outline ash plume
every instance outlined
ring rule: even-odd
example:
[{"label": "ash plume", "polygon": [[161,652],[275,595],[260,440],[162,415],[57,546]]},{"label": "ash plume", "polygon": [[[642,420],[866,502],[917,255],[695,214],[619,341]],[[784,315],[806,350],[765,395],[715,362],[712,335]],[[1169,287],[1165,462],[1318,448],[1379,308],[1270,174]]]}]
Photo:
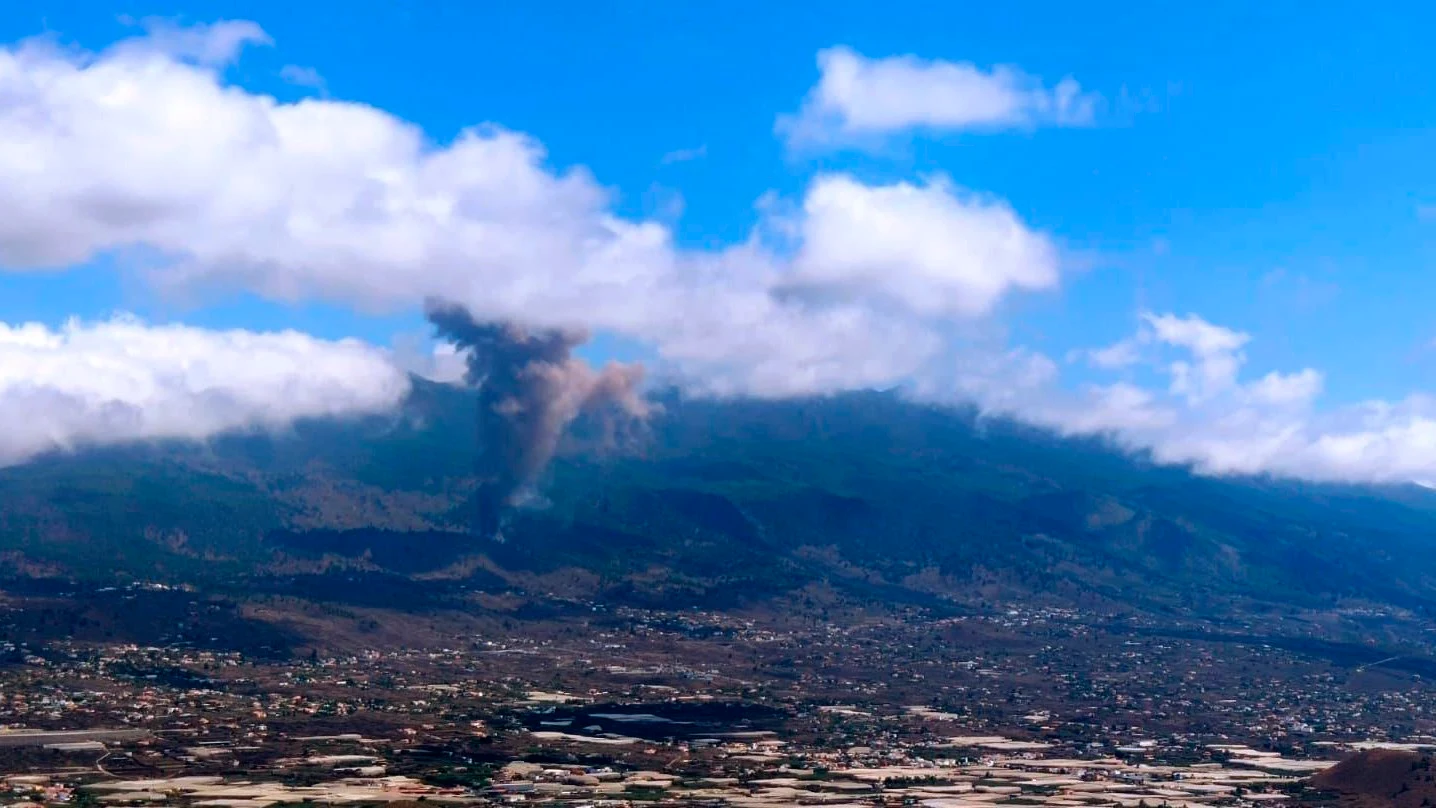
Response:
[{"label": "ash plume", "polygon": [[511,322],[480,322],[463,307],[452,303],[429,301],[425,311],[437,334],[466,351],[466,380],[479,389],[477,424],[479,440],[476,532],[487,538],[501,538],[502,516],[535,481],[552,458],[567,427],[581,414],[594,413],[605,417],[646,418],[651,409],[638,390],[644,371],[640,365],[611,362],[596,370],[571,352],[589,338],[585,331],[549,329],[531,330]]}]

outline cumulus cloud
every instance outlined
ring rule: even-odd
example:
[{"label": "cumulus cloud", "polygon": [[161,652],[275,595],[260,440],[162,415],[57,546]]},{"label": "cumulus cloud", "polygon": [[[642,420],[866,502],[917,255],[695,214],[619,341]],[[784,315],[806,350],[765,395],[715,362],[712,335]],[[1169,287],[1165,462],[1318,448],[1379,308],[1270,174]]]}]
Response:
[{"label": "cumulus cloud", "polygon": [[1079,353],[1085,353],[1087,360],[1092,366],[1103,369],[1114,370],[1129,367],[1140,361],[1141,357],[1141,340],[1135,339],[1123,339],[1102,348],[1091,349]]},{"label": "cumulus cloud", "polygon": [[1242,378],[1250,334],[1214,324],[1198,316],[1142,313],[1139,331],[1120,343],[1123,361],[1107,369],[1138,367],[1154,375],[1155,382],[1146,386],[1129,380],[1090,383],[1074,391],[1062,387],[1055,372],[1033,374],[1032,367],[1057,367],[1040,354],[1010,349],[999,362],[990,358],[969,361],[970,366],[984,369],[974,380],[970,373],[945,391],[924,390],[927,395],[955,394],[975,400],[985,411],[1045,426],[1065,435],[1106,435],[1125,448],[1146,452],[1157,462],[1187,465],[1204,474],[1274,475],[1321,481],[1397,482],[1436,479],[1436,399],[1416,394],[1396,403],[1375,401],[1323,411],[1316,406],[1324,384],[1324,375],[1312,367],[1290,372],[1270,372],[1255,378]]},{"label": "cumulus cloud", "polygon": [[449,342],[439,342],[433,347],[427,370],[424,375],[431,380],[449,383],[455,383],[463,380],[467,373],[467,359],[465,353],[456,344]]},{"label": "cumulus cloud", "polygon": [[[323,297],[371,311],[411,310],[430,295],[461,303],[480,318],[608,331],[649,345],[666,371],[705,390],[779,395],[898,383],[941,353],[940,320],[984,315],[1010,291],[1055,285],[1057,260],[1047,238],[1032,231],[1005,205],[961,192],[945,183],[869,186],[839,174],[816,180],[791,215],[770,214],[750,241],[714,251],[680,250],[665,224],[616,216],[610,193],[582,168],[557,170],[534,138],[489,124],[470,128],[445,145],[431,142],[418,127],[367,105],[317,98],[285,103],[229,85],[210,63],[261,37],[260,30],[227,26],[127,43],[98,54],[79,54],[34,41],[0,51],[0,197],[9,215],[0,220],[0,264],[15,269],[59,268],[128,248],[143,250],[160,286],[239,287],[282,302]],[[796,238],[769,238],[786,227]]]},{"label": "cumulus cloud", "polygon": [[791,145],[799,147],[845,146],[879,142],[885,135],[913,131],[952,132],[971,130],[1027,129],[1042,126],[1085,126],[1094,123],[1101,97],[1083,91],[1077,81],[1069,77],[1048,88],[1040,79],[1008,65],[985,70],[971,63],[929,60],[910,55],[873,59],[844,46],[820,50],[817,59],[821,77],[796,114],[779,117],[776,129]]},{"label": "cumulus cloud", "polygon": [[133,38],[118,45],[116,49],[138,52],[151,52],[208,66],[222,66],[234,61],[245,47],[253,45],[271,45],[272,41],[266,32],[257,24],[251,21],[231,20],[185,25],[161,18],[148,18],[139,22],[146,36]]},{"label": "cumulus cloud", "polygon": [[122,316],[103,322],[70,321],[56,330],[37,323],[0,325],[0,465],[14,464],[46,452],[151,439],[203,439],[231,430],[281,428],[301,418],[338,416],[381,411],[393,408],[408,391],[408,379],[379,348],[354,340],[328,341],[295,332],[213,331],[180,325],[150,325],[134,317]]},{"label": "cumulus cloud", "polygon": [[1291,373],[1270,372],[1247,386],[1247,392],[1252,399],[1258,403],[1273,406],[1293,406],[1309,404],[1322,390],[1325,375],[1310,367],[1297,372]]},{"label": "cumulus cloud", "polygon": [[884,298],[919,314],[971,316],[988,312],[1003,295],[1013,289],[1035,290],[1055,286],[1059,277],[1056,250],[1047,238],[1028,229],[1006,204],[961,193],[943,178],[923,186],[901,183],[883,187],[868,187],[844,175],[819,176],[804,198],[800,248],[789,284],[846,291],[867,299]]},{"label": "cumulus cloud", "polygon": [[292,85],[315,90],[321,93],[327,92],[327,83],[323,77],[315,68],[290,64],[282,67],[279,74],[281,79]]},{"label": "cumulus cloud", "polygon": [[1171,392],[1184,396],[1195,403],[1223,393],[1234,385],[1238,371],[1246,359],[1240,350],[1250,339],[1249,335],[1212,324],[1194,315],[1181,317],[1171,314],[1156,315],[1147,313],[1142,316],[1154,340],[1186,350],[1189,357],[1173,361],[1168,367],[1171,377]]}]

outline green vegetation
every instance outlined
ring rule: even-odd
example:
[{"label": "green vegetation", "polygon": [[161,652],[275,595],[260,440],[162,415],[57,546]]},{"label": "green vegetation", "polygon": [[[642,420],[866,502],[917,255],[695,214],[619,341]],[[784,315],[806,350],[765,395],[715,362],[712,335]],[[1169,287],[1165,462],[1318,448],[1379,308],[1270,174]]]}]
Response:
[{"label": "green vegetation", "polygon": [[922,407],[877,392],[791,402],[689,401],[670,396],[640,439],[618,452],[562,455],[544,480],[545,507],[513,513],[502,545],[467,536],[474,451],[473,397],[458,388],[419,383],[402,417],[304,424],[285,434],[235,436],[201,447],[176,444],[57,456],[0,473],[0,575],[21,588],[56,578],[190,582],[240,600],[276,595],[329,603],[422,610],[461,603],[475,591],[496,592],[565,568],[597,573],[602,596],[612,602],[724,608],[821,582],[857,601],[930,605],[1032,594],[1077,605],[1099,600],[1147,609],[1194,611],[1241,596],[1278,604],[1327,607],[1349,597],[1427,611],[1436,601],[1436,557],[1426,551],[1436,527],[1436,496],[1415,487],[1382,489],[1204,478],[1123,455],[1096,441],[1074,441],[965,412]]}]

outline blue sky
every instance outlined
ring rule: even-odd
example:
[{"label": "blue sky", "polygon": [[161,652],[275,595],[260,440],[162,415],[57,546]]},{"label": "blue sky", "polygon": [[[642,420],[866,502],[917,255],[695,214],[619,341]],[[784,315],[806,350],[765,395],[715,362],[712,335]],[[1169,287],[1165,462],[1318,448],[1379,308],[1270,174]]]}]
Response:
[{"label": "blue sky", "polygon": [[[877,179],[944,171],[962,185],[1000,195],[1027,220],[1084,254],[1092,265],[1048,298],[1023,301],[1013,327],[1050,350],[1114,340],[1131,329],[1137,306],[1193,313],[1254,334],[1249,352],[1255,365],[1321,365],[1329,375],[1328,396],[1343,400],[1399,395],[1433,380],[1431,299],[1436,299],[1436,211],[1423,220],[1421,206],[1436,204],[1436,129],[1430,125],[1436,69],[1422,34],[1436,22],[1424,4],[1394,4],[1355,20],[1345,4],[1308,3],[1110,4],[1029,3],[973,4],[849,2],[788,4],[329,2],[168,4],[75,2],[4,15],[0,30],[8,41],[46,32],[92,50],[134,33],[120,15],[199,21],[252,18],[266,28],[277,47],[254,50],[230,75],[243,86],[289,98],[301,92],[278,77],[287,63],[315,68],[332,96],[371,104],[418,123],[439,141],[476,122],[495,121],[542,139],[555,165],[583,165],[620,194],[620,210],[652,215],[664,191],[683,195],[679,237],[695,245],[738,240],[754,222],[753,200],[766,190],[795,191],[812,171],[837,165]],[[772,133],[774,115],[791,110],[816,79],[815,52],[839,43],[874,57],[910,53],[983,65],[1010,63],[1043,77],[1072,76],[1110,98],[1127,92],[1135,100],[1109,126],[939,137],[899,148],[887,160],[845,155],[793,160]],[[322,334],[359,333],[378,340],[415,322],[350,317],[341,307],[280,308],[234,303],[199,309],[163,302],[106,272],[0,277],[0,317],[50,320],[122,307],[206,324],[293,325]],[[702,147],[699,159],[663,164],[664,154]]]},{"label": "blue sky", "polygon": [[[137,33],[133,20],[163,18],[179,24],[252,19],[274,40],[222,68],[224,82],[290,102],[322,92],[285,79],[298,67],[314,70],[325,98],[362,103],[419,126],[437,144],[446,144],[465,128],[490,121],[541,141],[553,172],[580,167],[614,194],[613,212],[629,219],[665,221],[680,248],[714,250],[743,241],[765,219],[758,198],[798,199],[820,175],[838,173],[877,186],[943,175],[958,187],[1007,204],[1025,226],[1051,240],[1063,257],[1059,283],[1002,298],[983,326],[1009,343],[1053,358],[1071,386],[1095,378],[1072,353],[1116,342],[1143,327],[1142,312],[1189,314],[1251,336],[1242,349],[1251,375],[1313,367],[1325,375],[1322,408],[1336,409],[1372,399],[1397,400],[1436,387],[1436,333],[1427,302],[1436,298],[1436,128],[1431,125],[1436,62],[1427,51],[1436,13],[1424,4],[1388,4],[1354,17],[1348,4],[913,3],[630,3],[274,2],[116,5],[78,0],[0,18],[0,39],[13,42],[42,33],[94,53]],[[1068,76],[1102,99],[1091,125],[896,132],[876,148],[793,149],[774,131],[777,117],[796,112],[820,78],[817,53],[838,45],[874,60],[907,55],[990,68],[1010,64],[1050,86]],[[324,296],[277,302],[254,290],[175,296],[136,278],[123,259],[103,256],[70,269],[0,274],[0,321],[57,324],[69,316],[96,318],[118,309],[206,328],[295,329],[326,339],[354,335],[382,345],[425,327],[415,306],[373,315]],[[591,355],[635,353],[623,339],[605,334]]]}]

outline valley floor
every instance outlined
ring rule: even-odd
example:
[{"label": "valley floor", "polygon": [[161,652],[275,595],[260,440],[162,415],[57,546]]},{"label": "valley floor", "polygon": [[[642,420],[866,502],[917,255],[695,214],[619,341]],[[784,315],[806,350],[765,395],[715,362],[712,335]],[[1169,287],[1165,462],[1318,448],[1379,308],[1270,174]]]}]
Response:
[{"label": "valley floor", "polygon": [[[1018,606],[943,618],[918,610],[830,611],[825,619],[801,609],[738,613],[571,606],[564,614],[495,616],[458,634],[444,617],[354,612],[352,619],[374,621],[375,647],[274,657],[183,642],[113,643],[11,638],[0,678],[0,765],[11,802],[204,805],[250,808],[297,802],[366,804],[414,801],[604,804],[643,802],[746,806],[821,805],[923,805],[932,808],[997,805],[1248,805],[1339,800],[1310,786],[1309,777],[1359,750],[1436,747],[1436,690],[1424,656],[1269,630],[1278,623],[1216,626]],[[271,602],[264,618],[278,626],[303,619],[304,608]],[[395,631],[419,639],[447,634],[449,642],[394,646]]]}]

